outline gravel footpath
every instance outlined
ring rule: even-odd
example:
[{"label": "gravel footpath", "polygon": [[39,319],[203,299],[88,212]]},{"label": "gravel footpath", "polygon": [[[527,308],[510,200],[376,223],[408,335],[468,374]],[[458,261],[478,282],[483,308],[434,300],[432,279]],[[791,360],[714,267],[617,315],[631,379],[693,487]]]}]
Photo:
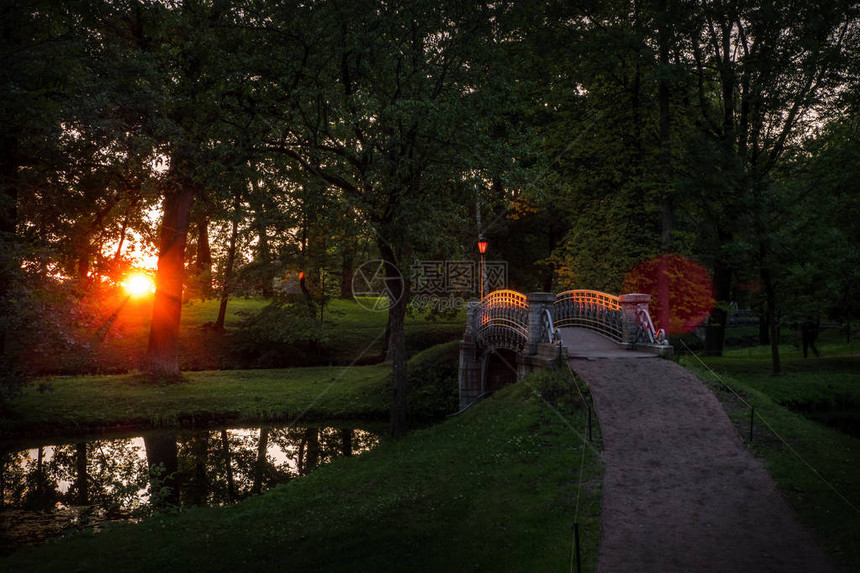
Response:
[{"label": "gravel footpath", "polygon": [[603,437],[606,468],[602,493],[601,535],[597,567],[598,573],[643,572],[780,572],[824,573],[838,571],[807,530],[800,525],[763,466],[745,448],[717,399],[695,376],[671,361],[654,358],[607,357],[600,359],[571,359],[570,365],[590,386]]}]

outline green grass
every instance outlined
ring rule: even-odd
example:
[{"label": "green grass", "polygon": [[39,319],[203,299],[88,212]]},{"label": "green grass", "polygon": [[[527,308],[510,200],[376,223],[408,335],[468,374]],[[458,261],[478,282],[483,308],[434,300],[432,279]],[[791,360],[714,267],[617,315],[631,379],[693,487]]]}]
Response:
[{"label": "green grass", "polygon": [[765,394],[779,404],[799,413],[803,413],[821,420],[830,418],[834,424],[842,424],[847,431],[853,431],[855,436],[860,429],[860,357],[852,352],[850,345],[830,343],[822,348],[822,358],[813,357],[804,359],[799,351],[788,345],[780,347],[781,366],[784,376],[772,376],[772,363],[769,347],[754,347],[727,351],[723,357],[710,360],[709,365],[720,373],[730,376]]},{"label": "green grass", "polygon": [[30,386],[9,404],[9,411],[0,421],[3,434],[50,433],[128,426],[153,427],[200,424],[241,420],[258,422],[290,420],[302,414],[305,419],[362,418],[386,418],[389,405],[387,389],[390,385],[390,367],[383,365],[354,367],[316,367],[273,370],[219,371],[187,372],[184,382],[154,386],[142,375],[56,377],[45,380],[38,386]]},{"label": "green grass", "polygon": [[[459,416],[396,441],[384,441],[375,450],[356,458],[341,459],[270,492],[231,507],[194,509],[150,519],[140,524],[110,527],[98,534],[84,534],[36,548],[24,549],[0,561],[0,571],[95,571],[485,571],[569,571],[571,562],[573,520],[580,522],[585,571],[594,571],[599,527],[599,492],[602,468],[595,455],[583,447],[567,424],[582,428],[585,422],[583,411],[563,409],[564,420],[532,395],[529,384],[516,384]],[[580,463],[584,458],[583,486],[579,495]]]},{"label": "green grass", "polygon": [[[327,338],[326,345],[333,363],[348,363],[361,353],[373,360],[381,360],[387,317],[387,312],[367,310],[374,307],[373,300],[361,299],[360,303],[341,299],[334,299],[326,307],[324,324]],[[426,348],[462,337],[465,327],[465,311],[462,310],[451,316],[431,316],[426,313],[411,312],[407,315],[405,327],[407,350],[410,355]]]},{"label": "green grass", "polygon": [[[185,303],[182,308],[182,318],[183,326],[193,329],[198,328],[207,323],[214,323],[217,318],[220,303],[219,299],[200,300],[196,299]],[[237,297],[228,299],[227,312],[225,316],[225,328],[236,327],[242,319],[242,314],[253,314],[258,312],[269,302],[259,297]],[[144,317],[142,326],[148,330],[148,322],[150,317]]]},{"label": "green grass", "polygon": [[[267,364],[243,345],[244,350],[237,351],[238,330],[244,318],[259,312],[270,301],[257,297],[229,299],[224,332],[205,327],[215,322],[218,313],[219,301],[215,299],[189,301],[183,305],[178,350],[180,368],[184,371],[289,366],[372,364],[382,362],[387,311],[371,311],[374,301],[363,299],[359,302],[333,298],[325,307],[322,333],[323,342],[316,346],[299,344],[289,347],[267,350],[276,354],[279,362]],[[106,315],[117,312],[106,336],[102,337],[97,330],[108,323],[101,320],[88,331],[78,333],[79,344],[73,348],[63,348],[60,342],[39,346],[23,354],[27,370],[42,374],[112,374],[133,371],[141,365],[147,349],[152,299],[132,299],[123,303],[123,296],[103,301],[102,312]],[[460,338],[465,327],[465,311],[450,316],[432,317],[425,313],[412,312],[408,315],[405,324],[407,350],[410,355],[437,344]]]},{"label": "green grass", "polygon": [[[860,357],[844,356],[844,349],[818,359],[805,359],[790,347],[783,348],[782,356],[785,376],[771,377],[769,347],[728,351],[724,357],[704,358],[705,362],[730,386],[755,408],[756,418],[751,449],[764,463],[801,520],[813,529],[824,546],[837,560],[853,570],[860,570],[860,484],[860,440],[816,421],[801,413],[841,404],[855,419],[860,413]],[[744,439],[748,438],[750,411],[730,393],[726,391],[690,357],[683,357],[681,363],[696,370],[715,389]],[[765,419],[775,432],[771,432],[760,418]],[[786,447],[777,436],[781,436],[791,447]],[[803,461],[793,453],[792,449],[799,454]]]},{"label": "green grass", "polygon": [[[732,352],[741,348],[744,352],[761,353],[769,353],[769,346],[759,346],[759,326],[731,326],[726,328],[726,348],[733,348]],[[826,327],[821,329],[816,345],[824,355],[830,355],[860,352],[860,340],[855,339],[849,343],[845,341],[845,329],[833,327]],[[793,354],[801,354],[802,350],[800,333],[797,327],[786,326],[781,328],[780,343],[783,351]]]},{"label": "green grass", "polygon": [[[390,404],[391,369],[388,365],[311,367],[267,370],[235,370],[187,372],[179,383],[155,385],[141,374],[94,376],[62,376],[47,378],[25,388],[22,394],[10,402],[0,422],[0,436],[42,435],[132,427],[198,426],[216,423],[292,421],[300,416],[305,420],[386,420]],[[407,367],[410,388],[409,407],[411,419],[417,424],[427,424],[457,410],[459,343],[452,341],[420,352],[410,359]]]}]

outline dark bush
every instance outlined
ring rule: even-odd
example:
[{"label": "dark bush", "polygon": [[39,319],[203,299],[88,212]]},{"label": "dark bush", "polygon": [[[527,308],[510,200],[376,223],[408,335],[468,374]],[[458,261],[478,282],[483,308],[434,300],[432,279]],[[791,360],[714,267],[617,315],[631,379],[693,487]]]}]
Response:
[{"label": "dark bush", "polygon": [[244,316],[233,338],[233,348],[240,361],[251,367],[271,368],[278,367],[301,366],[320,362],[312,354],[319,351],[319,344],[326,341],[314,308],[305,304],[287,302],[276,300],[262,309],[257,313]]},{"label": "dark bush", "polygon": [[431,347],[415,355],[408,363],[409,392],[408,407],[410,418],[419,424],[425,424],[441,418],[456,411],[459,401],[458,371],[459,367],[459,340]]}]

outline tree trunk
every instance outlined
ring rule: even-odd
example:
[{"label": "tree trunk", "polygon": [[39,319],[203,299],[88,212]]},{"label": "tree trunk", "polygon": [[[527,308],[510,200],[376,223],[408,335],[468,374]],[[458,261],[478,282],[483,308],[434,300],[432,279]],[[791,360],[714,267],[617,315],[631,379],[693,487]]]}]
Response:
[{"label": "tree trunk", "polygon": [[758,336],[759,340],[759,345],[765,346],[770,344],[770,330],[768,318],[768,315],[766,311],[762,311],[758,313],[759,323],[759,332]]},{"label": "tree trunk", "polygon": [[307,432],[308,437],[306,453],[307,455],[305,467],[305,471],[308,472],[313,469],[319,464],[320,456],[320,430],[317,428],[309,428]]},{"label": "tree trunk", "polygon": [[225,467],[225,472],[227,483],[227,489],[228,501],[233,502],[235,499],[235,487],[229,443],[229,438],[226,429],[222,429],[221,433],[222,455]]},{"label": "tree trunk", "polygon": [[390,413],[390,431],[392,436],[397,437],[404,435],[408,429],[407,418],[407,402],[408,390],[407,367],[407,355],[405,337],[405,319],[408,302],[408,287],[393,262],[400,260],[389,245],[380,242],[380,252],[385,260],[386,282],[391,299],[388,316],[388,336],[387,359],[393,366],[392,381],[392,403]]},{"label": "tree trunk", "polygon": [[[669,22],[666,0],[659,0],[658,5],[658,33],[660,69],[658,85],[658,94],[660,115],[659,124],[660,157],[663,193],[662,208],[661,250],[663,254],[669,253],[671,248],[671,236],[673,224],[673,209],[671,188],[673,173],[671,162],[670,137],[670,89],[668,75],[670,45]],[[668,268],[664,257],[659,264],[657,289],[659,314],[655,317],[657,324],[669,335],[671,315]]]},{"label": "tree trunk", "polygon": [[[553,292],[554,266],[548,263],[543,273],[542,286],[542,292]],[[551,258],[552,254],[555,250],[558,242],[556,229],[550,225],[548,229],[548,233],[547,237],[548,243],[547,259]],[[480,269],[478,273],[482,272]]]},{"label": "tree trunk", "polygon": [[208,230],[208,219],[205,215],[201,220],[197,222],[197,251],[195,263],[196,271],[198,275],[202,279],[201,284],[202,294],[207,297],[211,295],[211,286],[212,258]]},{"label": "tree trunk", "polygon": [[715,304],[711,312],[706,331],[705,348],[705,354],[713,356],[722,356],[728,314],[727,307],[731,292],[732,266],[726,262],[718,260],[715,264],[713,280]]},{"label": "tree trunk", "polygon": [[227,305],[230,292],[230,284],[234,268],[238,236],[238,199],[236,202],[236,212],[233,219],[230,240],[228,250],[227,259],[224,271],[222,282],[221,296],[218,315],[214,327],[217,330],[223,330],[225,321]]},{"label": "tree trunk", "polygon": [[76,267],[76,272],[80,285],[86,286],[89,276],[90,261],[89,260],[89,253],[81,252],[78,257]]},{"label": "tree trunk", "polygon": [[89,505],[87,466],[87,447],[86,443],[79,443],[75,445],[75,458],[76,472],[75,483],[76,501],[77,505],[84,506]]},{"label": "tree trunk", "polygon": [[251,489],[251,494],[259,494],[262,490],[264,471],[266,466],[269,431],[269,427],[261,427],[260,432],[257,451],[257,458],[254,467],[254,474],[253,483]]},{"label": "tree trunk", "polygon": [[147,461],[150,471],[150,490],[151,500],[156,506],[171,505],[178,505],[180,498],[178,468],[178,449],[176,435],[172,433],[157,433],[159,434],[143,435]]},{"label": "tree trunk", "polygon": [[122,251],[127,233],[129,220],[129,216],[130,204],[126,209],[123,221],[120,232],[120,235],[116,251],[114,255],[113,260],[115,262],[119,261],[120,256],[122,255]]},{"label": "tree trunk", "polygon": [[195,437],[191,438],[190,449],[189,453],[192,459],[193,467],[193,471],[190,476],[184,487],[185,492],[184,501],[185,505],[192,505],[203,506],[206,502],[207,495],[209,490],[207,473],[209,445],[207,434],[202,434]]},{"label": "tree trunk", "polygon": [[252,190],[248,197],[249,202],[253,211],[252,225],[257,234],[258,240],[255,250],[254,262],[259,266],[259,284],[261,295],[265,298],[272,298],[274,294],[274,278],[275,274],[273,269],[271,251],[268,239],[268,230],[266,222],[266,206],[257,181],[253,178],[251,182]]},{"label": "tree trunk", "polygon": [[353,451],[353,440],[354,430],[344,428],[346,429],[341,429],[342,445],[342,456],[348,457],[352,455]]},{"label": "tree trunk", "polygon": [[778,323],[776,315],[776,294],[771,273],[766,267],[762,267],[761,273],[762,285],[765,292],[766,300],[766,316],[770,331],[770,342],[772,362],[772,376],[778,376],[782,374],[779,351],[779,336]]},{"label": "tree trunk", "polygon": [[182,302],[186,240],[194,194],[192,186],[188,184],[181,184],[177,188],[169,190],[166,194],[164,202],[164,212],[162,224],[153,311],[146,362],[146,370],[151,376],[162,377],[177,377],[180,373],[178,362],[178,341]]},{"label": "tree trunk", "polygon": [[350,243],[343,252],[342,259],[340,290],[340,294],[342,298],[349,300],[353,300],[354,296],[352,287],[353,281],[354,267],[356,252],[356,244]]},{"label": "tree trunk", "polygon": [[272,267],[271,254],[265,226],[259,224],[258,229],[258,238],[256,262],[260,265],[261,269],[260,287],[261,291],[261,295],[265,298],[272,298],[274,295],[274,285],[273,287],[274,273]]}]

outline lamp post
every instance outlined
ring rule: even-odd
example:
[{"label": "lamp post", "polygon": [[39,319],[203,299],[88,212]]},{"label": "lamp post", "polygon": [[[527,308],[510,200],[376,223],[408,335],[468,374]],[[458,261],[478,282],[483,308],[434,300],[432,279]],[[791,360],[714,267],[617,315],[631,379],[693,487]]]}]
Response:
[{"label": "lamp post", "polygon": [[480,290],[481,294],[480,298],[483,299],[484,295],[484,282],[485,274],[484,255],[486,251],[488,246],[488,242],[483,237],[479,237],[477,244],[481,256],[480,283]]}]

